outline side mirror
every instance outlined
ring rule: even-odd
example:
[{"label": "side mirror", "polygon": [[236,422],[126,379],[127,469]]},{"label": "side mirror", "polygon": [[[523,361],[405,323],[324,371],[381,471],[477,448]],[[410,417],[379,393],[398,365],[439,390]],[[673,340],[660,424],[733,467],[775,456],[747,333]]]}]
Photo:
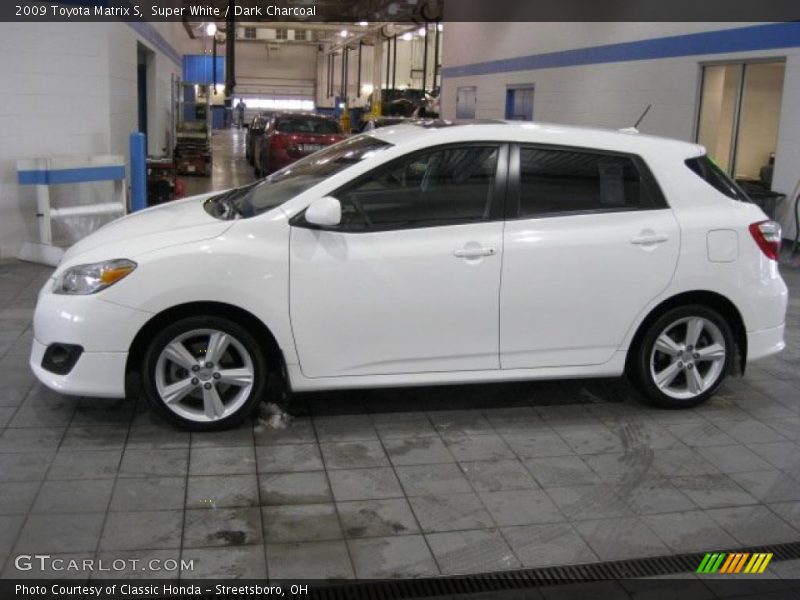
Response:
[{"label": "side mirror", "polygon": [[305,220],[310,224],[322,227],[331,227],[339,225],[341,221],[341,205],[338,199],[330,196],[327,196],[316,200],[311,203],[306,210],[305,215]]}]

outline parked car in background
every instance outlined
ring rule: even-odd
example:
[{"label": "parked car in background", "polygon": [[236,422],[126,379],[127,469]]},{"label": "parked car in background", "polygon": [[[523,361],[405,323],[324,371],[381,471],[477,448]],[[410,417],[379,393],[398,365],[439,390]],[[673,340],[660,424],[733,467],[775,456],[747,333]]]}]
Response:
[{"label": "parked car in background", "polygon": [[257,146],[254,156],[254,172],[257,177],[269,174],[329,145],[342,140],[346,137],[340,125],[335,119],[311,113],[278,113],[271,117]]},{"label": "parked car in background", "polygon": [[254,149],[259,140],[262,135],[270,117],[270,113],[260,113],[253,118],[247,130],[245,142],[246,148],[245,152],[247,161],[252,167],[254,160]]},{"label": "parked car in background", "polygon": [[380,128],[392,125],[408,124],[412,124],[416,122],[416,120],[406,117],[388,116],[379,116],[381,117],[369,118],[362,123],[359,129],[359,133],[365,133],[373,131]]},{"label": "parked car in background", "polygon": [[[728,374],[783,349],[788,293],[777,266],[781,231],[697,145],[631,133],[531,123],[448,124],[425,121],[350,137],[258,182],[152,208],[115,221],[73,245],[37,298],[30,365],[38,378],[51,389],[74,395],[122,397],[128,376],[140,374],[143,390],[156,412],[191,430],[219,429],[239,424],[265,399],[268,379],[285,374],[293,391],[627,375],[652,403],[671,408],[692,407],[709,398]],[[280,130],[283,148],[300,134]],[[312,116],[290,120],[292,127],[309,126]]]}]

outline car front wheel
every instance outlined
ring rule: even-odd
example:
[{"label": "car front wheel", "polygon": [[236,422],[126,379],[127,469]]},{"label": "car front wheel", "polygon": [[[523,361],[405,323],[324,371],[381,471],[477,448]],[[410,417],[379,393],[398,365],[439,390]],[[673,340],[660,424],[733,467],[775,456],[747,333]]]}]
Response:
[{"label": "car front wheel", "polygon": [[717,311],[704,306],[693,305],[672,309],[658,318],[650,325],[635,351],[632,374],[635,383],[650,401],[659,406],[667,408],[681,408],[695,406],[707,400],[717,389],[729,371],[735,354],[735,346],[731,327]]},{"label": "car front wheel", "polygon": [[162,330],[153,340],[145,354],[143,369],[144,391],[153,409],[165,418],[178,426],[195,431],[226,429],[238,425],[252,412],[264,393],[268,370],[259,345],[249,332],[237,323],[223,318],[208,316],[183,318]]}]

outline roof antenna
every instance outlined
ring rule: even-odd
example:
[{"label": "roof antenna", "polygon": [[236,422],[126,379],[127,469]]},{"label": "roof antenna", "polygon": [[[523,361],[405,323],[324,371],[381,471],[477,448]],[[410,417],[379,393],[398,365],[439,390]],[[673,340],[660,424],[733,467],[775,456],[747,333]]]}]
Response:
[{"label": "roof antenna", "polygon": [[628,127],[619,129],[620,132],[625,133],[629,133],[634,134],[639,133],[638,127],[650,110],[653,104],[649,104],[643,112],[639,118],[632,127]]}]

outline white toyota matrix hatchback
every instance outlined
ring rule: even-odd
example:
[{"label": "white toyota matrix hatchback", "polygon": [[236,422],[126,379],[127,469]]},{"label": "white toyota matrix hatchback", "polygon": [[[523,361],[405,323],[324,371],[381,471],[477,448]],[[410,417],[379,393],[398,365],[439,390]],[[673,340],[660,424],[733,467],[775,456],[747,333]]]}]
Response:
[{"label": "white toyota matrix hatchback", "polygon": [[284,374],[291,391],[628,375],[645,396],[661,407],[689,407],[708,399],[728,373],[782,349],[788,291],[777,269],[781,231],[696,145],[630,133],[530,123],[476,122],[456,125],[442,121],[384,128],[332,145],[252,185],[175,202],[118,219],[73,246],[39,295],[30,365],[44,385],[67,394],[122,398],[135,374],[154,409],[175,423],[193,430],[228,428],[244,420],[265,396],[271,374]]}]

